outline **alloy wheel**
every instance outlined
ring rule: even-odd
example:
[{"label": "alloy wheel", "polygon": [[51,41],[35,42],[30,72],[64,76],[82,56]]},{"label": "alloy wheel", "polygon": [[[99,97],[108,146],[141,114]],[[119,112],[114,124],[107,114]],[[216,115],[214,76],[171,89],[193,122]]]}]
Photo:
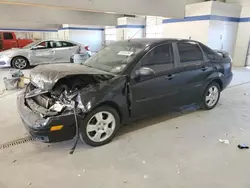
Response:
[{"label": "alloy wheel", "polygon": [[217,103],[219,96],[219,91],[218,87],[214,86],[213,86],[209,88],[206,95],[205,101],[208,107],[212,107],[213,106]]},{"label": "alloy wheel", "polygon": [[110,137],[113,133],[115,131],[116,125],[116,121],[114,116],[109,112],[105,111],[101,111],[93,115],[89,120],[86,127],[87,137],[88,135],[89,139],[95,142],[102,142],[110,138]]},{"label": "alloy wheel", "polygon": [[26,60],[22,58],[19,58],[15,60],[14,64],[16,68],[20,69],[24,69],[27,65],[27,64]]}]

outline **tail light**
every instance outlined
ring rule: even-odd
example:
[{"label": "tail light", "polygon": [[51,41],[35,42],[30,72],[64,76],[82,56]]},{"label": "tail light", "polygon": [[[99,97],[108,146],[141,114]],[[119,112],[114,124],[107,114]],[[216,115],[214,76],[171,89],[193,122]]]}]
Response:
[{"label": "tail light", "polygon": [[89,46],[85,46],[85,50],[89,51]]}]

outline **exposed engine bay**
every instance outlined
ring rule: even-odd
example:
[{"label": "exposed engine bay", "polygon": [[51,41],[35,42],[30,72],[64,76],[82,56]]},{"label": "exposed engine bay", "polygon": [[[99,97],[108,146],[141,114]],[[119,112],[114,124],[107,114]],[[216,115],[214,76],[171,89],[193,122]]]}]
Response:
[{"label": "exposed engine bay", "polygon": [[96,88],[99,84],[112,78],[112,76],[108,75],[100,75],[98,74],[94,75],[88,74],[86,75],[70,75],[59,79],[53,87],[51,91],[47,91],[42,89],[37,86],[35,86],[32,82],[28,85],[26,89],[26,93],[25,97],[27,106],[34,111],[38,113],[43,117],[46,117],[58,115],[62,113],[66,113],[72,111],[77,102],[78,109],[85,110],[81,102],[81,98],[80,93],[87,92]]}]

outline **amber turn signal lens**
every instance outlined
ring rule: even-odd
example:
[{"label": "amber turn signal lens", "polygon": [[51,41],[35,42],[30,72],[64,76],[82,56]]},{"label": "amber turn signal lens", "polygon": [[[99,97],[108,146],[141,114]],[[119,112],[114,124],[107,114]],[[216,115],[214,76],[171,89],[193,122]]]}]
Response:
[{"label": "amber turn signal lens", "polygon": [[51,133],[53,131],[58,131],[62,129],[63,127],[63,125],[58,125],[56,126],[52,126],[50,129]]}]

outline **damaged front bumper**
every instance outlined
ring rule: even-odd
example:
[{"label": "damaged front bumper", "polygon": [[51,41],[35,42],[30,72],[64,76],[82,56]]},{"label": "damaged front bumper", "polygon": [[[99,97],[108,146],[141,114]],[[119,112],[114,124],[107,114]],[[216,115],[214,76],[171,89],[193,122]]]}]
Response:
[{"label": "damaged front bumper", "polygon": [[[18,112],[23,122],[23,123],[30,134],[37,139],[43,142],[59,142],[69,140],[75,137],[76,130],[74,114],[72,113],[63,114],[44,118],[40,114],[33,111],[25,104],[25,95],[23,91],[18,97],[17,100],[17,104]],[[62,129],[56,131],[52,131],[51,128],[55,126],[62,126]]]}]

